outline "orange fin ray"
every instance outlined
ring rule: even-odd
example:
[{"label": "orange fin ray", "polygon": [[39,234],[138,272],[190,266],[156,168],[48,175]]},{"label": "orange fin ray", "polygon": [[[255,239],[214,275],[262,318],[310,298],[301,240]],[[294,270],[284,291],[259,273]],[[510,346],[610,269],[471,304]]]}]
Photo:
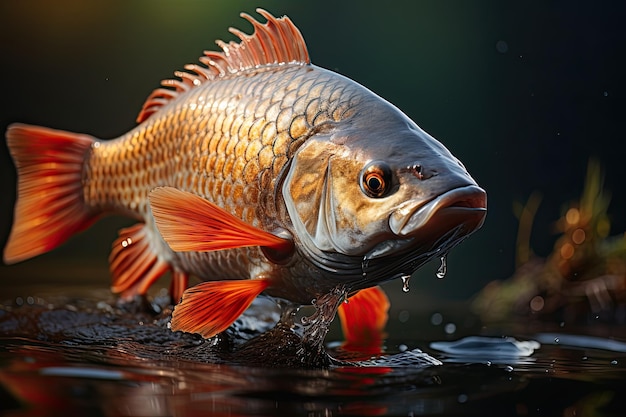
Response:
[{"label": "orange fin ray", "polygon": [[190,251],[203,252],[253,246],[267,247],[280,251],[291,250],[292,245],[291,241],[262,230],[248,224],[214,204],[194,194],[169,187],[157,187],[149,195],[150,206],[158,229],[164,239],[174,251]]},{"label": "orange fin ray", "polygon": [[183,271],[178,270],[174,269],[171,283],[170,288],[170,292],[171,298],[174,304],[178,303],[181,299],[184,292],[187,289],[189,280],[189,274]]},{"label": "orange fin ray", "polygon": [[269,286],[269,279],[257,279],[226,281],[214,281],[204,282],[186,290],[183,295],[182,301],[174,309],[171,322],[171,330],[176,331],[201,334],[204,338],[209,338],[225,330],[248,308],[255,298]]},{"label": "orange fin ray", "polygon": [[384,330],[388,319],[388,312],[390,305],[389,301],[384,291],[378,286],[373,287],[361,290],[349,298],[347,303],[342,303],[338,310],[342,328],[345,339],[344,348],[348,349],[376,354],[381,353],[382,342],[385,336]]},{"label": "orange fin ray", "polygon": [[85,205],[82,195],[83,166],[86,156],[96,139],[90,136],[35,126],[20,124],[13,124],[7,129],[6,138],[8,147],[17,169],[18,180],[14,222],[3,256],[4,262],[9,264],[21,261],[52,250],[77,232],[86,228],[94,222],[98,214]]},{"label": "orange fin ray", "polygon": [[113,279],[111,288],[114,293],[122,293],[122,298],[129,298],[133,296],[145,294],[151,285],[161,276],[170,269],[169,263],[157,255],[156,251],[150,246],[150,232],[143,223],[119,230],[119,236],[115,241],[109,258],[110,268]]},{"label": "orange fin ray", "polygon": [[181,80],[164,80],[161,84],[164,88],[158,88],[148,97],[137,118],[137,123],[141,123],[161,108],[173,100],[180,94],[185,92],[196,86],[219,77],[267,65],[292,63],[301,65],[309,64],[310,60],[305,42],[300,32],[287,16],[276,18],[268,12],[260,8],[256,11],[268,21],[264,25],[245,13],[240,14],[253,25],[254,31],[251,36],[231,27],[230,32],[240,38],[240,42],[216,41],[222,52],[205,51],[204,56],[198,60],[207,67],[192,64],[185,65],[187,72],[178,71],[174,74]]}]

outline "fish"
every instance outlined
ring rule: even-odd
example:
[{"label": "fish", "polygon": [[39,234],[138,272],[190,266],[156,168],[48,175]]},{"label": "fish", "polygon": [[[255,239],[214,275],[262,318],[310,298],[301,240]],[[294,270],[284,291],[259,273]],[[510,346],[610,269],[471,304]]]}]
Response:
[{"label": "fish", "polygon": [[[17,195],[12,228],[2,256],[5,264],[13,264],[52,250],[105,215],[113,212],[137,219],[137,224],[120,230],[109,257],[113,291],[125,300],[144,295],[158,278],[169,272],[174,306],[170,329],[212,337],[224,331],[261,295],[271,297],[288,308],[314,304],[316,311],[307,322],[308,336],[320,338],[321,328],[339,313],[350,343],[359,346],[363,337],[378,344],[387,317],[388,299],[378,284],[410,275],[429,260],[440,258],[481,227],[486,216],[486,195],[456,156],[396,107],[350,78],[312,64],[302,33],[287,16],[277,18],[264,9],[256,9],[265,23],[245,13],[240,15],[254,26],[251,35],[230,27],[238,41],[216,41],[219,51],[205,51],[198,63],[188,64],[149,95],[137,118],[137,126],[116,138],[104,140],[89,135],[18,123],[8,126],[5,139],[17,170]],[[202,282],[189,288],[189,276],[198,277]]]}]

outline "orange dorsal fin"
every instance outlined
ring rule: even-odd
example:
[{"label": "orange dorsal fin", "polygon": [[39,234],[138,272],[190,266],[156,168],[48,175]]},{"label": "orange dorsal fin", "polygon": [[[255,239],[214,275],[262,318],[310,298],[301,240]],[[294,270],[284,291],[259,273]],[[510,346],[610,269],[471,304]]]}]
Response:
[{"label": "orange dorsal fin", "polygon": [[257,296],[269,286],[269,279],[260,279],[225,281],[210,281],[199,284],[185,291],[180,304],[176,306],[173,312],[171,323],[171,330],[200,334],[207,339],[227,329],[249,306]]},{"label": "orange dorsal fin", "polygon": [[51,250],[58,246],[75,233],[86,228],[96,220],[98,212],[87,206],[83,198],[83,181],[84,161],[96,139],[90,136],[35,126],[20,124],[11,124],[6,133],[6,137],[8,148],[17,168],[17,196],[12,229],[4,251],[4,262],[9,264],[24,260]]},{"label": "orange dorsal fin", "polygon": [[176,79],[168,79],[161,82],[163,88],[158,88],[148,97],[137,118],[137,123],[141,123],[154,113],[184,92],[207,81],[266,65],[285,64],[309,64],[310,60],[304,39],[298,29],[287,16],[276,18],[268,12],[260,8],[256,11],[268,21],[264,25],[244,12],[240,15],[253,25],[255,31],[250,35],[246,34],[235,28],[229,28],[230,32],[239,37],[240,42],[230,42],[216,41],[222,52],[206,51],[199,61],[206,66],[189,64],[184,67],[187,72],[179,71],[175,72]]},{"label": "orange dorsal fin", "polygon": [[350,350],[365,351],[375,354],[381,352],[382,342],[385,336],[384,331],[388,318],[388,312],[390,305],[389,301],[385,293],[381,287],[377,286],[361,290],[349,298],[347,303],[340,304],[338,311],[345,339],[344,348]]},{"label": "orange dorsal fin", "polygon": [[188,251],[203,252],[253,246],[258,246],[271,248],[278,252],[291,250],[292,242],[250,225],[214,204],[194,194],[169,187],[157,187],[149,195],[150,206],[159,231],[172,250],[181,252]]}]

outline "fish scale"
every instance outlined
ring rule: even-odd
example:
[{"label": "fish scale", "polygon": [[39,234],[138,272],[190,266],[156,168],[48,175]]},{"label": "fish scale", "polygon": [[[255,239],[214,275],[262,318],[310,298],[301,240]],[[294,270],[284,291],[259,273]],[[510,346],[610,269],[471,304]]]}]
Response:
[{"label": "fish scale", "polygon": [[[182,95],[127,134],[115,140],[95,142],[85,168],[84,191],[86,204],[94,208],[130,212],[141,218],[150,218],[147,196],[154,187],[170,186],[196,194],[216,204],[255,227],[270,227],[276,219],[272,209],[276,180],[299,144],[315,126],[331,121],[339,122],[350,106],[350,95],[336,94],[345,90],[336,75],[319,68],[312,70],[301,65],[277,66],[259,71],[251,70],[248,75],[206,83]],[[250,274],[250,263],[261,264],[263,256],[258,249],[232,249],[233,253],[226,251],[202,253],[174,253],[159,241],[159,250],[166,258],[197,275],[225,278],[242,278],[242,273]],[[148,219],[148,225],[154,229],[154,224]]]}]

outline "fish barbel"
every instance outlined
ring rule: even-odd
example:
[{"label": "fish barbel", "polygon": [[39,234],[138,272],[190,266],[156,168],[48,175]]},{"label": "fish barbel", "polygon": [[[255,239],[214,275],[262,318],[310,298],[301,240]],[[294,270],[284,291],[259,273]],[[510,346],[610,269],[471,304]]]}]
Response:
[{"label": "fish barbel", "polygon": [[[246,14],[241,14],[255,27],[252,35],[230,29],[241,41],[218,42],[221,52],[206,51],[198,64],[189,64],[149,96],[132,130],[112,141],[20,123],[9,126],[5,137],[18,172],[18,190],[13,227],[4,252],[4,262],[11,264],[47,252],[94,222],[102,213],[122,213],[140,220],[137,225],[121,230],[110,255],[112,290],[126,298],[143,294],[163,273],[172,272],[172,297],[181,302],[173,312],[172,328],[212,336],[226,329],[261,292],[300,305],[334,295],[331,317],[347,295],[370,293],[353,299],[375,313],[366,322],[379,329],[381,314],[386,314],[386,299],[376,284],[410,274],[427,261],[443,255],[482,225],[486,212],[486,194],[451,153],[394,106],[357,83],[334,72],[312,65],[302,35],[288,17],[276,18],[262,9],[256,10],[268,21],[263,24]],[[206,281],[186,290],[190,274]],[[342,317],[348,323],[352,313],[343,310]]]}]

